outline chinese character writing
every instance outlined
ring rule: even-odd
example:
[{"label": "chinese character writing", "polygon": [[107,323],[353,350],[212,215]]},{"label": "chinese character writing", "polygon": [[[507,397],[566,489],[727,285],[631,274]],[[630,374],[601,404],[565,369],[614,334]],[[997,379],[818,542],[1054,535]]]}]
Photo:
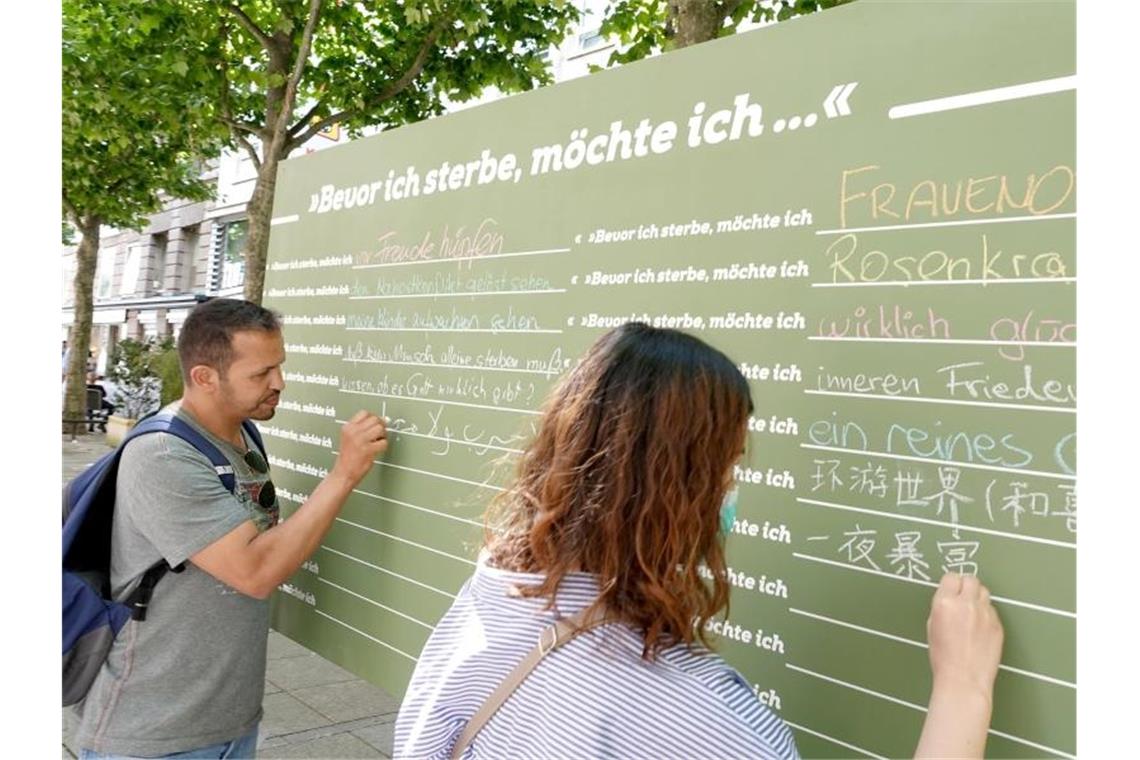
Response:
[{"label": "chinese character writing", "polygon": [[876,544],[876,530],[862,529],[856,524],[854,531],[847,531],[843,534],[850,539],[839,548],[840,554],[846,550],[848,563],[858,565],[862,560],[874,570],[880,569],[870,556]]},{"label": "chinese character writing", "polygon": [[1021,481],[1015,481],[1010,484],[1013,492],[1006,496],[1001,507],[1002,512],[1011,512],[1014,527],[1019,527],[1020,517],[1027,509],[1034,515],[1043,516],[1047,515],[1049,502],[1047,494],[1040,492],[1028,492],[1021,490],[1028,488],[1028,483]]},{"label": "chinese character writing", "polygon": [[909,579],[913,579],[917,576],[925,580],[930,580],[929,576],[925,571],[929,568],[929,564],[923,560],[923,555],[918,549],[917,545],[922,535],[917,531],[908,531],[894,534],[897,544],[888,554],[887,558],[895,568],[895,575],[904,575]]},{"label": "chinese character writing", "polygon": [[813,461],[815,465],[815,471],[812,476],[812,492],[816,491],[826,487],[832,492],[843,485],[842,479],[837,473],[841,461],[837,459],[821,460],[817,459]]},{"label": "chinese character writing", "polygon": [[1061,511],[1055,511],[1050,514],[1054,516],[1062,516],[1066,517],[1066,526],[1070,532],[1076,533],[1076,494],[1075,485],[1069,484],[1064,484],[1057,487],[1064,493],[1064,509]]},{"label": "chinese character writing", "polygon": [[929,500],[937,500],[936,514],[941,515],[944,508],[948,507],[954,539],[960,537],[958,526],[959,520],[958,505],[972,503],[974,499],[955,492],[959,482],[961,473],[960,468],[939,466],[938,470],[939,478],[942,490],[925,498]]},{"label": "chinese character writing", "polygon": [[977,575],[978,565],[972,559],[977,552],[980,544],[976,541],[952,541],[950,542],[938,542],[937,546],[943,557],[943,563],[942,568],[944,572],[951,572],[966,575]]},{"label": "chinese character writing", "polygon": [[918,470],[905,471],[899,469],[895,477],[896,491],[896,506],[913,506],[924,507],[928,506],[927,500],[919,497],[918,492],[924,480]]},{"label": "chinese character writing", "polygon": [[862,468],[851,466],[852,475],[850,485],[850,490],[857,493],[883,498],[886,494],[887,488],[886,470],[880,465],[874,465],[868,461],[867,466]]}]

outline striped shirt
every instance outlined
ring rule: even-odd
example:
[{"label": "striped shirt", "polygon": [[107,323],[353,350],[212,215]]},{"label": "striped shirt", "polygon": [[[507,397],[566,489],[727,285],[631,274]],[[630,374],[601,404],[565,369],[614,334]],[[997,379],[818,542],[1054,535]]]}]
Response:
[{"label": "striped shirt", "polygon": [[[596,628],[562,645],[539,664],[469,744],[462,758],[549,758],[622,757],[688,758],[798,758],[793,736],[781,719],[760,703],[743,677],[714,653],[698,647],[673,646],[662,650],[653,664],[642,660],[643,639],[631,627],[616,623]],[[395,725],[395,756],[406,758],[447,758],[461,731],[488,696],[536,644],[541,632],[557,618],[572,615],[590,605],[599,592],[594,576],[575,572],[563,578],[552,609],[544,611],[545,599],[518,596],[516,587],[541,583],[541,576],[494,569],[481,562],[423,648]]]}]

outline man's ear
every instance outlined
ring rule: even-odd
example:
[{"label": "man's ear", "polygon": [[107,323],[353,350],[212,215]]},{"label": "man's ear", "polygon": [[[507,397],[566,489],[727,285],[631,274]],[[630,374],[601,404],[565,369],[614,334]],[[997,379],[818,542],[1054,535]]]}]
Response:
[{"label": "man's ear", "polygon": [[212,393],[216,390],[219,384],[219,374],[216,369],[208,365],[195,365],[190,371],[190,379],[193,386]]}]

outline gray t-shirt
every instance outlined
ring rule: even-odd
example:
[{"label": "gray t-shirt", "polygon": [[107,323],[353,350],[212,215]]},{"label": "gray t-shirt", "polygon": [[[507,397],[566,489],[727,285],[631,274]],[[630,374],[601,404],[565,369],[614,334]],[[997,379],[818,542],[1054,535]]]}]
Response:
[{"label": "gray t-shirt", "polygon": [[[151,756],[180,752],[233,739],[250,732],[262,717],[269,602],[244,595],[194,566],[187,559],[250,519],[263,531],[277,522],[277,504],[267,514],[256,502],[268,474],[258,474],[243,459],[244,452],[208,433],[182,410],[178,414],[202,433],[232,462],[237,482],[234,494],[227,491],[207,458],[182,439],[165,433],[152,433],[131,441],[121,456],[112,537],[111,584],[117,599],[135,587],[145,570],[163,558],[173,566],[186,561],[183,573],[167,573],[155,587],[145,622],[130,621],[121,632],[87,696],[77,709],[80,723],[76,739],[78,746],[104,753]],[[256,446],[245,436],[248,448]]]}]

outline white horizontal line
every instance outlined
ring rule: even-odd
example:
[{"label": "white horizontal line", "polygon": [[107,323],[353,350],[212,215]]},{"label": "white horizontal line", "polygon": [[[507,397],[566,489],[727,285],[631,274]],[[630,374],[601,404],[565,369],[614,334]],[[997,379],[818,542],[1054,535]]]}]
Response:
[{"label": "white horizontal line", "polygon": [[358,489],[353,489],[353,492],[372,498],[389,502],[398,505],[471,525],[477,527],[483,527],[482,523],[465,518],[402,501]]},{"label": "white horizontal line", "polygon": [[1075,480],[1077,476],[1058,473],[971,463],[949,460],[944,460],[871,451],[850,449],[809,444],[800,444],[801,448],[804,448],[860,455],[926,463],[970,468],[1054,478],[1070,480]]},{"label": "white horizontal line", "polygon": [[[824,675],[789,663],[785,663],[786,667],[795,671],[857,691],[925,713],[927,709],[922,706],[829,676]],[[990,729],[988,733],[1019,743],[1075,760],[1074,756],[1053,748],[1043,745],[1009,734]]]},{"label": "white horizontal line", "polygon": [[894,106],[888,110],[888,118],[898,119],[1001,102],[1076,89],[1077,79],[1075,75],[1061,77],[978,91]]},{"label": "white horizontal line", "polygon": [[501,411],[524,414],[541,415],[541,411],[467,403],[430,398],[410,397],[388,394],[382,394],[373,392],[355,391],[339,388],[339,392],[401,400],[419,401],[429,403],[434,403],[471,408]]},{"label": "white horizontal line", "polygon": [[[934,588],[938,587],[937,583],[892,574],[874,570],[851,564],[800,553],[793,551],[793,556],[797,558],[864,573],[898,581]],[[991,595],[991,600],[1063,617],[1075,619],[1075,613],[1017,600]]]},{"label": "white horizontal line", "polygon": [[[464,479],[436,472],[418,469],[405,466],[397,465],[374,459],[374,463],[383,466],[438,478],[445,479],[469,485],[500,491],[505,491],[506,489],[498,486]],[[334,450],[334,454],[340,453]]]},{"label": "white horizontal line", "polygon": [[1040,277],[1036,278],[1000,278],[978,279],[944,280],[898,281],[849,282],[829,283],[812,283],[810,287],[821,288],[868,287],[899,286],[905,287],[916,286],[971,285],[984,285],[1047,283],[1073,283],[1077,282],[1077,277]]},{"label": "white horizontal line", "polygon": [[494,291],[443,293],[409,294],[366,296],[350,296],[348,300],[377,300],[423,298],[438,298],[461,297],[518,295],[558,293],[565,293],[567,289],[546,289],[542,290],[520,290]]},{"label": "white horizontal line", "polygon": [[347,520],[343,518],[337,517],[336,521],[397,541],[447,558],[473,566],[477,565],[474,561],[433,548],[398,536]]},{"label": "white horizontal line", "polygon": [[1048,752],[1053,753],[1061,757],[1068,758],[1072,760],[1076,760],[1075,756],[1045,745],[1033,742],[1017,736],[996,730],[991,728],[987,733],[1018,743]]},{"label": "white horizontal line", "polygon": [[864,754],[877,760],[888,760],[886,758],[859,747],[814,730],[805,727],[784,718],[784,723],[796,729],[831,742],[835,744]]},{"label": "white horizontal line", "polygon": [[[924,649],[928,649],[928,644],[874,629],[861,626],[814,613],[789,607],[789,612],[838,626],[855,630],[872,635]],[[1075,689],[1075,684],[1056,678],[1000,664],[998,668],[1053,684]]]},{"label": "white horizontal line", "polygon": [[389,432],[398,435],[404,435],[438,441],[447,443],[467,446],[477,449],[490,449],[515,454],[521,454],[523,450],[472,441],[467,441],[442,437],[395,429],[390,429]]},{"label": "white horizontal line", "polygon": [[916,641],[903,637],[872,629],[857,625],[814,613],[789,607],[789,612],[802,616],[825,622],[842,627],[860,631],[883,638],[921,648],[929,648],[926,643]]},{"label": "white horizontal line", "polygon": [[468,365],[437,364],[426,362],[405,362],[365,359],[358,359],[343,357],[342,361],[353,363],[359,363],[389,365],[426,367],[446,369],[458,369],[482,372],[487,371],[513,372],[518,373],[535,374],[550,377],[559,373],[551,371],[534,370],[519,368],[497,367],[479,367]]},{"label": "white horizontal line", "polygon": [[354,632],[407,658],[413,662],[417,662],[417,658],[392,645],[358,629],[353,626],[318,609],[314,609],[314,612]]},{"label": "white horizontal line", "polygon": [[[521,454],[522,450],[473,441],[468,441],[442,437],[399,429],[389,427],[388,432],[392,434],[405,435],[443,442],[469,446],[478,449],[492,449],[508,453]],[[347,421],[338,419],[337,422],[343,424],[347,423]]]},{"label": "white horizontal line", "polygon": [[416,328],[346,327],[346,331],[385,332],[437,332],[460,333],[485,333],[502,334],[511,333],[534,334],[562,334],[562,329],[506,329],[484,328]]},{"label": "white horizontal line", "polygon": [[456,595],[391,570],[338,550],[322,545],[320,549],[340,556],[370,568],[397,578],[454,600]]},{"label": "white horizontal line", "polygon": [[530,251],[494,254],[478,256],[430,259],[402,262],[375,264],[352,265],[351,269],[364,269],[427,264],[432,264],[476,260],[480,260],[561,253],[569,252],[570,248],[558,248],[554,249],[542,249]]},{"label": "white horizontal line", "polygon": [[905,338],[883,338],[832,336],[808,336],[808,340],[884,343],[905,343],[928,344],[1001,346],[1032,346],[1055,347],[1077,347],[1077,342],[1053,341],[1010,341],[966,339]]},{"label": "white horizontal line", "polygon": [[299,215],[295,214],[291,215],[287,215],[273,218],[270,224],[274,226],[296,222],[300,219]]},{"label": "white horizontal line", "polygon": [[785,666],[792,670],[857,691],[921,712],[927,712],[926,707],[860,686],[828,676],[785,662]]},{"label": "white horizontal line", "polygon": [[1058,219],[1076,218],[1076,213],[1063,213],[1010,217],[1004,217],[909,224],[871,226],[858,228],[846,228],[815,231],[817,235],[842,234],[858,232],[889,231],[912,229],[951,227],[1016,222],[1031,222]]},{"label": "white horizontal line", "polygon": [[317,580],[322,583],[326,584],[351,595],[382,609],[419,625],[431,631],[434,630],[434,626],[423,622],[413,617],[358,593],[330,581],[324,578],[318,577]]},{"label": "white horizontal line", "polygon": [[840,392],[806,389],[804,394],[858,398],[866,398],[886,400],[895,400],[954,405],[1026,410],[1048,412],[1076,413],[1076,409],[1072,407],[1035,405],[951,399],[909,396],[897,396],[852,392]]},{"label": "white horizontal line", "polygon": [[874,516],[922,523],[942,527],[997,536],[1009,539],[1037,543],[1064,548],[1076,549],[1076,544],[1062,541],[1012,533],[960,524],[901,514],[883,512],[854,506],[797,497],[796,501],[805,504],[853,512],[862,513]]}]

